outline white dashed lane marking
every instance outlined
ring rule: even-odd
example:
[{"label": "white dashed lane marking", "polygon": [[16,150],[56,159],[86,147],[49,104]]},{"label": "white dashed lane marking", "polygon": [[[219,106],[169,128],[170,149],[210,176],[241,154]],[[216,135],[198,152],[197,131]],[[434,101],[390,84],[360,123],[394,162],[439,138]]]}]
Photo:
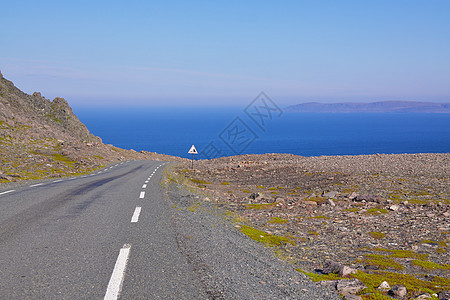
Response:
[{"label": "white dashed lane marking", "polygon": [[145,189],[147,186],[147,184],[143,184],[142,188]]},{"label": "white dashed lane marking", "polygon": [[118,299],[121,290],[125,272],[131,247],[131,244],[125,244],[122,249],[121,249],[117,258],[115,266],[108,285],[106,293],[103,300],[113,300]]},{"label": "white dashed lane marking", "polygon": [[2,195],[10,193],[16,191],[14,190],[9,190],[7,191],[1,192],[0,195]]},{"label": "white dashed lane marking", "polygon": [[141,207],[136,207],[131,220],[131,223],[135,223],[138,222],[139,216],[141,211]]},{"label": "white dashed lane marking", "polygon": [[43,183],[39,183],[39,184],[30,185],[30,187],[35,187],[43,185]]},{"label": "white dashed lane marking", "polygon": [[139,198],[141,198],[141,199],[145,197],[145,191],[141,191],[140,194]]}]

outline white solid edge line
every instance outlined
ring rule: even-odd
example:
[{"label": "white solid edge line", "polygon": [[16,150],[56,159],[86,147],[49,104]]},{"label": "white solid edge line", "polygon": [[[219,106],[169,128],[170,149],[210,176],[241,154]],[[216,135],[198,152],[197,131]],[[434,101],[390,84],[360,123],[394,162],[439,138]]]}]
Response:
[{"label": "white solid edge line", "polygon": [[141,198],[141,199],[145,197],[145,191],[141,191],[140,194],[139,198]]},{"label": "white solid edge line", "polygon": [[139,216],[141,211],[141,207],[136,207],[131,220],[131,223],[135,223],[138,222]]},{"label": "white solid edge line", "polygon": [[120,251],[116,261],[114,269],[107,287],[106,293],[104,297],[105,300],[113,300],[118,299],[119,295],[121,291],[125,272],[128,259],[131,246],[131,245],[127,244],[126,243]]},{"label": "white solid edge line", "polygon": [[53,183],[62,182],[64,180],[56,180],[54,181],[53,182]]},{"label": "white solid edge line", "polygon": [[43,183],[37,183],[39,184],[30,185],[30,187],[35,187],[43,185]]},{"label": "white solid edge line", "polygon": [[16,190],[7,190],[9,191],[1,192],[0,195],[1,195],[13,192]]}]

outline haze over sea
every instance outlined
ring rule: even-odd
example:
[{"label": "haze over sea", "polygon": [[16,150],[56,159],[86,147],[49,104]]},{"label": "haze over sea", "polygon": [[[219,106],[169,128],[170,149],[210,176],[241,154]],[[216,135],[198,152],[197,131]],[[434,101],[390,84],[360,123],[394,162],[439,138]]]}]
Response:
[{"label": "haze over sea", "polygon": [[[194,157],[200,159],[239,154],[288,153],[305,156],[336,155],[354,155],[384,153],[441,153],[450,151],[450,114],[402,113],[341,113],[337,114],[323,113],[284,113],[280,116],[272,116],[272,119],[267,118],[263,128],[259,127],[240,109],[194,108],[157,108],[125,109],[112,108],[102,109],[85,108],[74,111],[92,133],[102,138],[104,142],[122,148],[155,152],[184,157],[190,157],[188,151],[193,143],[200,153]],[[232,123],[237,116],[246,125],[249,139],[241,144],[241,148],[229,147],[230,129],[237,123]],[[219,153],[205,155],[206,147],[211,143]]]}]

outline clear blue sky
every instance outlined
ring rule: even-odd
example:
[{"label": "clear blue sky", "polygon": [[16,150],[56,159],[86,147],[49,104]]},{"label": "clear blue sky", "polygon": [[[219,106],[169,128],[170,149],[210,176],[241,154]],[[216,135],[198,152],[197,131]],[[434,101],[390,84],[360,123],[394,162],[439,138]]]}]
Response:
[{"label": "clear blue sky", "polygon": [[245,105],[263,90],[281,106],[310,101],[332,102],[345,101],[411,100],[450,102],[450,0],[330,1],[195,1],[17,1],[2,3],[0,14],[2,33],[0,40],[0,69],[5,76],[26,92],[40,91],[47,98],[64,97],[74,106],[105,105]]}]

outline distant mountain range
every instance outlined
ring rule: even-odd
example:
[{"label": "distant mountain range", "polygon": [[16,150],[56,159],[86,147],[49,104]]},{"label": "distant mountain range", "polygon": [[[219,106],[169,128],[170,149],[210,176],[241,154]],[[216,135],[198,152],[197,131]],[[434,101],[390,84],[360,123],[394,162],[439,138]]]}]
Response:
[{"label": "distant mountain range", "polygon": [[290,106],[285,109],[286,112],[312,112],[316,113],[320,112],[327,113],[354,113],[358,112],[375,113],[450,113],[450,103],[437,103],[425,102],[403,101],[381,101],[383,102],[361,103],[354,103],[350,102],[346,103],[322,103],[312,102],[299,104]]}]

